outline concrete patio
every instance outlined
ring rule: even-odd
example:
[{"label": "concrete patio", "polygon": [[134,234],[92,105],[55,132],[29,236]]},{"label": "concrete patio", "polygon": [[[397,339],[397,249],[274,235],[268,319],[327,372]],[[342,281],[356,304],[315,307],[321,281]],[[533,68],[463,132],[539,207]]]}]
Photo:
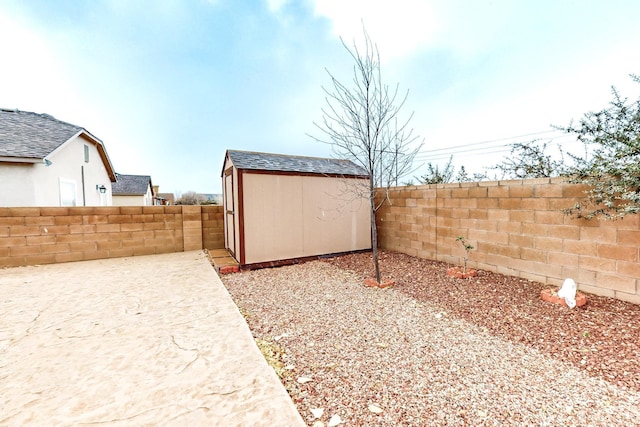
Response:
[{"label": "concrete patio", "polygon": [[245,321],[202,252],[189,252],[4,269],[0,269],[0,425],[69,425],[90,424],[121,425],[217,425],[233,426],[284,425],[288,426],[305,425],[285,390],[256,347]]}]

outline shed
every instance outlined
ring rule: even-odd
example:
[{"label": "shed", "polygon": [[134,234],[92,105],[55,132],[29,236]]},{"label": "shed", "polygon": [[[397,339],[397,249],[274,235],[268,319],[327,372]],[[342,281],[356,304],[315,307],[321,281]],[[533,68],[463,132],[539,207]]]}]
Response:
[{"label": "shed", "polygon": [[300,259],[322,255],[371,249],[371,212],[369,198],[365,193],[354,189],[369,189],[369,177],[364,169],[347,160],[307,157],[231,150],[227,150],[222,170],[224,211],[225,247],[242,266],[262,266],[282,264]]}]

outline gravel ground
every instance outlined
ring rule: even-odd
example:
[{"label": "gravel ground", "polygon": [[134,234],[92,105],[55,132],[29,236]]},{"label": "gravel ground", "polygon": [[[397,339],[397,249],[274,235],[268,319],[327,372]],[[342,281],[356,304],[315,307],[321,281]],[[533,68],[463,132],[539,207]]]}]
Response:
[{"label": "gravel ground", "polygon": [[244,272],[223,277],[223,281],[264,350],[267,342],[276,368],[303,418],[312,426],[404,425],[640,425],[640,308],[635,305],[590,295],[586,306],[574,310],[540,301],[541,284],[484,272],[474,279],[451,279],[444,274],[449,265],[390,252],[381,253],[382,273],[398,282],[391,290],[363,287],[363,278],[371,275],[370,254],[357,254],[292,266]]}]

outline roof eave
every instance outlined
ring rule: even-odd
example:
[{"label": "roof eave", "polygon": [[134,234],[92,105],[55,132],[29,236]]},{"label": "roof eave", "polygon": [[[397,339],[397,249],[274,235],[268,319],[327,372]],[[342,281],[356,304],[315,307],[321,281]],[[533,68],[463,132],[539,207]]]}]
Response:
[{"label": "roof eave", "polygon": [[45,160],[42,158],[20,157],[6,156],[0,156],[0,162],[15,163],[41,163]]},{"label": "roof eave", "polygon": [[66,142],[54,150],[50,155],[59,150],[63,146],[69,142],[80,136],[83,136],[94,144],[96,147],[103,163],[106,169],[108,175],[111,182],[116,182],[116,173],[107,153],[103,143],[100,139],[96,137],[86,130],[87,129],[82,128],[75,134]]},{"label": "roof eave", "polygon": [[227,149],[225,153],[225,161],[223,161],[221,174],[221,178],[224,178],[225,174],[225,164],[227,163],[226,160],[229,159],[233,165],[233,163],[231,159],[230,160],[229,151],[231,150]]},{"label": "roof eave", "polygon": [[89,132],[83,128],[82,133],[88,138],[94,142],[98,150],[100,156],[104,164],[111,182],[116,182],[117,178],[116,179],[116,174],[114,168],[103,144],[101,140],[94,136]]},{"label": "roof eave", "polygon": [[240,173],[250,173],[272,175],[294,175],[307,176],[330,177],[342,177],[350,179],[370,179],[368,175],[338,173],[332,172],[324,172],[302,171],[287,170],[269,169],[236,167],[236,170]]}]

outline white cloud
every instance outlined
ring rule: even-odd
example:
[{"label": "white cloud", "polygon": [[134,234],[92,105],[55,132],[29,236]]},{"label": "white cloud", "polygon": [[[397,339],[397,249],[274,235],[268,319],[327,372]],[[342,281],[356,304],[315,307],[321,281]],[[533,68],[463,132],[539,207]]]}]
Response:
[{"label": "white cloud", "polygon": [[[185,9],[184,1],[176,0],[164,0],[142,1],[133,2],[125,0],[107,0],[108,9],[119,12],[126,13],[139,12],[146,11],[147,13],[162,14],[169,16],[172,14],[178,13]],[[209,0],[205,3],[214,4],[217,2]]]},{"label": "white cloud", "polygon": [[274,13],[280,12],[282,9],[290,0],[267,0],[267,3],[270,11]]},{"label": "white cloud", "polygon": [[60,61],[46,39],[35,32],[26,29],[27,27],[14,19],[9,19],[0,14],[0,39],[5,41],[0,44],[0,55],[3,59],[3,65],[0,69],[0,89],[3,107],[56,114],[60,103],[68,104],[73,102],[74,96],[71,83],[67,79],[65,71],[66,65]]},{"label": "white cloud", "polygon": [[362,38],[362,26],[363,22],[372,39],[378,46],[383,61],[410,55],[428,46],[438,29],[429,3],[422,0],[397,0],[392,2],[388,1],[354,0],[348,2],[341,0],[311,0],[316,15],[324,17],[331,21],[333,34],[342,38],[350,46],[355,39],[358,45]]}]

